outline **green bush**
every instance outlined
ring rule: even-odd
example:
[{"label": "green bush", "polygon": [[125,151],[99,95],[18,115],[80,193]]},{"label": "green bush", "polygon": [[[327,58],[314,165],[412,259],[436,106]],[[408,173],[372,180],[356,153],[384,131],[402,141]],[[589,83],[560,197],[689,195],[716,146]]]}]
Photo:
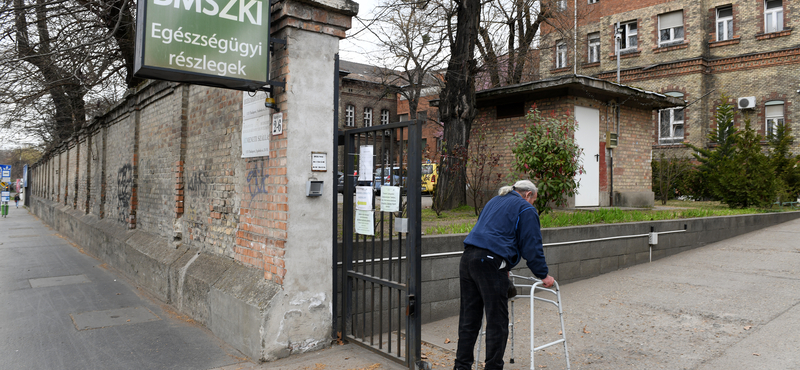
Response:
[{"label": "green bush", "polygon": [[662,204],[666,204],[667,200],[682,196],[691,196],[694,198],[691,181],[696,171],[688,158],[667,157],[663,152],[658,157],[651,162],[652,170],[652,188],[655,194],[656,198],[661,200]]},{"label": "green bush", "polygon": [[544,116],[533,107],[526,117],[529,123],[527,129],[514,137],[515,145],[512,150],[515,156],[514,169],[519,172],[527,175],[538,187],[538,196],[535,205],[540,214],[545,214],[551,210],[550,203],[559,206],[565,206],[567,198],[575,195],[578,184],[575,179],[576,175],[584,172],[580,159],[583,150],[575,143],[574,134],[577,129],[577,124],[573,116],[567,115],[557,116],[554,112],[548,116]]}]

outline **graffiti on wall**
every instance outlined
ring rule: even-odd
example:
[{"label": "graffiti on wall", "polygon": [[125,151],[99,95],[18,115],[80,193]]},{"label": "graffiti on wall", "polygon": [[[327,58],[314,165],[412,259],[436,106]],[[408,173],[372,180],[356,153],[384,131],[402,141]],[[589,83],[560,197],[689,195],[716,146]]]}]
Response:
[{"label": "graffiti on wall", "polygon": [[133,168],[131,164],[126,164],[120,168],[117,173],[117,217],[119,222],[128,222],[130,211],[130,204],[132,196],[132,191],[134,179],[133,178]]},{"label": "graffiti on wall", "polygon": [[247,188],[250,195],[250,201],[254,200],[259,194],[267,194],[267,180],[269,176],[265,163],[265,161],[254,162],[254,168],[249,171],[247,175]]},{"label": "graffiti on wall", "polygon": [[197,171],[190,176],[188,180],[187,187],[190,193],[203,197],[207,197],[208,195],[210,186],[208,180],[208,176],[206,171]]}]

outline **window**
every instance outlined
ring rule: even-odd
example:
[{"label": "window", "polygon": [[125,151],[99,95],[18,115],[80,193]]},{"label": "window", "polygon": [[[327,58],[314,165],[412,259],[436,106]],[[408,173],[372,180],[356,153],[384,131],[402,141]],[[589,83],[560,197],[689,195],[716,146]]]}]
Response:
[{"label": "window", "polygon": [[660,15],[659,16],[659,44],[663,46],[664,45],[683,41],[684,37],[683,16],[683,11],[677,11]]},{"label": "window", "polygon": [[679,143],[683,141],[684,131],[684,108],[672,108],[659,111],[659,144],[666,144]]},{"label": "window", "polygon": [[497,119],[517,117],[521,117],[525,115],[525,107],[524,102],[518,102],[514,103],[498,104],[496,107],[496,117]]},{"label": "window", "polygon": [[345,121],[345,125],[348,127],[353,127],[354,125],[354,115],[355,107],[352,105],[347,105],[346,108]]},{"label": "window", "polygon": [[778,126],[784,124],[784,106],[782,101],[770,101],[765,104],[766,128],[767,138],[774,136],[776,132]]},{"label": "window", "polygon": [[557,10],[559,11],[563,11],[567,9],[567,0],[556,0]]},{"label": "window", "polygon": [[588,0],[588,4],[593,4],[597,3],[598,0]]},{"label": "window", "polygon": [[372,115],[373,111],[372,108],[364,108],[363,118],[364,124],[363,128],[364,127],[371,127],[373,123],[372,119]]},{"label": "window", "polygon": [[389,124],[390,117],[390,113],[389,110],[385,109],[382,109],[381,112],[380,121],[381,119],[381,125],[384,125]]},{"label": "window", "polygon": [[559,42],[556,46],[556,63],[555,68],[563,68],[567,67],[566,61],[567,59],[567,46],[565,42]]},{"label": "window", "polygon": [[637,28],[637,22],[628,22],[620,25],[621,39],[620,37],[619,45],[620,51],[634,50],[638,47]]},{"label": "window", "polygon": [[765,20],[765,33],[777,32],[783,30],[783,13],[782,0],[766,0],[765,3],[765,12],[764,16]]},{"label": "window", "polygon": [[733,18],[732,9],[731,5],[726,7],[718,8],[717,11],[717,41],[722,41],[729,40],[733,38]]},{"label": "window", "polygon": [[588,63],[595,63],[600,61],[600,36],[599,31],[595,33],[590,33],[588,36]]}]

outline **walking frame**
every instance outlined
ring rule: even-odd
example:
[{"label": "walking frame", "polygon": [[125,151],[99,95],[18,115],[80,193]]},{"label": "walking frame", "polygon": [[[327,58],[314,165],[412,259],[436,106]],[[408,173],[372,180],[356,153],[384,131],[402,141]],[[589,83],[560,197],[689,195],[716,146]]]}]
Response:
[{"label": "walking frame", "polygon": [[[529,298],[530,302],[530,370],[535,369],[534,364],[534,356],[535,352],[557,344],[563,343],[567,370],[570,369],[569,357],[564,325],[562,304],[559,287],[558,283],[554,281],[552,288],[546,288],[542,286],[542,281],[534,277],[530,277],[518,275],[511,273],[509,276],[513,285],[518,288],[518,292],[522,289],[528,289],[529,294],[520,294],[510,299],[511,303],[511,317],[509,323],[511,342],[511,354],[510,363],[514,364],[514,343],[515,339],[514,330],[514,302],[518,299],[525,298]],[[536,300],[554,304],[558,309],[559,318],[561,327],[561,339],[536,347],[534,343],[534,303]],[[480,358],[480,351],[482,338],[485,333],[483,329],[479,336],[474,368],[477,368],[477,364]],[[541,297],[533,295],[538,291],[550,293],[555,296],[555,300]],[[517,280],[522,280],[522,282],[517,282]]]}]

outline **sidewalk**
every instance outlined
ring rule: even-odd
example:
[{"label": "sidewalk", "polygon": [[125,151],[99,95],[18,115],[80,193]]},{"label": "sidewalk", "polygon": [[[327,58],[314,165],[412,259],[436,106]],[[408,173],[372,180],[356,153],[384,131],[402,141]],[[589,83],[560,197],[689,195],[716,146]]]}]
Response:
[{"label": "sidewalk", "polygon": [[0,369],[18,370],[59,369],[104,369],[205,369],[241,363],[244,356],[217,338],[207,329],[152,298],[107,268],[105,264],[82,252],[79,248],[62,238],[22,207],[16,209],[12,203],[8,216],[0,219],[0,337]]},{"label": "sidewalk", "polygon": [[[800,369],[800,304],[800,219],[649,263],[561,286],[572,369]],[[337,370],[378,369],[399,370],[404,367],[351,343],[262,364],[253,364],[198,324],[156,301],[59,236],[22,208],[11,207],[9,216],[0,220],[3,232],[0,236],[0,347],[5,361],[0,362],[0,369],[204,369]],[[434,369],[452,369],[457,335],[457,317],[423,325],[423,353]],[[510,365],[511,345],[506,352],[506,369],[530,369],[528,354],[528,306],[523,300],[515,303],[515,363]],[[552,306],[537,305],[536,330],[537,345],[558,335],[557,316]],[[566,369],[562,348],[557,346],[536,353],[536,369]]]},{"label": "sidewalk", "polygon": [[[562,286],[566,331],[572,369],[772,369],[800,369],[800,287],[800,219],[645,264]],[[404,369],[355,345],[344,345],[316,353],[300,355],[247,369]],[[423,325],[423,352],[434,369],[452,369],[457,339],[457,317]],[[529,369],[528,304],[519,300],[515,305],[515,323],[517,330],[514,364],[510,364],[511,353],[510,342],[506,354],[506,369]],[[536,330],[537,345],[554,340],[559,331],[556,312],[552,306],[537,305]],[[536,353],[535,369],[566,369],[562,347],[554,346]],[[238,369],[233,365],[224,370]]]}]

